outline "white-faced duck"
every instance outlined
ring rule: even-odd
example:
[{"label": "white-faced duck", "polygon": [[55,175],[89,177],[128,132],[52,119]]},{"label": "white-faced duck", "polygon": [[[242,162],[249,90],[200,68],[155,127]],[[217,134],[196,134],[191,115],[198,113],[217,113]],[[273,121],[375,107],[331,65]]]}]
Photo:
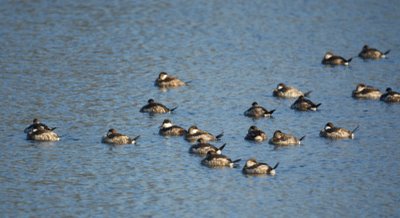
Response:
[{"label": "white-faced duck", "polygon": [[169,75],[165,72],[161,72],[155,82],[155,85],[159,87],[160,88],[174,88],[187,85],[188,84],[175,77]]},{"label": "white-faced duck", "polygon": [[218,148],[211,144],[206,142],[204,139],[200,138],[197,142],[199,142],[196,144],[191,146],[189,150],[189,153],[197,154],[201,156],[205,156],[209,151],[212,151],[216,153],[217,154],[221,154],[222,152],[222,151],[226,145],[226,143],[221,146]]}]

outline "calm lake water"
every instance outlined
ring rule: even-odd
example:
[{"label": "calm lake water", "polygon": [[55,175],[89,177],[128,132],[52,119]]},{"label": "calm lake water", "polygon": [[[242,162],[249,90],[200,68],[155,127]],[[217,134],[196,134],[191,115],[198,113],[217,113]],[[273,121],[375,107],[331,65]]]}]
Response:
[{"label": "calm lake water", "polygon": [[[351,99],[351,92],[360,81],[383,90],[387,87],[400,91],[400,2],[395,0],[371,1],[204,1],[190,2],[181,0],[165,1],[5,1],[0,4],[0,113],[2,121],[0,125],[0,212],[2,217],[129,216],[164,217],[295,217],[400,217],[400,125],[400,104],[387,104],[379,101]],[[166,117],[187,129],[192,124],[216,134],[224,132],[224,137],[216,145],[227,143],[223,153],[234,159],[241,158],[240,169],[210,169],[199,164],[202,158],[188,154],[189,143],[182,138],[164,138],[158,135],[158,127]],[[322,104],[319,112],[295,112],[289,108],[293,101],[273,98],[272,91],[280,81],[308,92],[312,89],[311,100]],[[270,138],[276,129],[299,136],[307,135],[303,145],[276,149],[266,142],[257,144],[243,140],[250,125],[255,125],[265,131]],[[28,142],[23,130],[36,116],[62,136],[61,141],[53,143]],[[350,129],[361,125],[354,140],[331,141],[319,137],[319,132],[328,121]],[[245,176],[240,172],[245,160],[252,157],[270,164],[280,163],[276,176]],[[99,142],[110,127],[132,136],[141,135],[137,145],[111,147]],[[160,71],[165,71],[185,81],[191,81],[189,86],[163,92],[152,85]],[[150,116],[138,111],[151,98],[177,109],[173,114]],[[273,119],[252,120],[242,115],[253,101],[275,111]],[[346,58],[354,57],[349,67],[324,67],[319,63],[328,49]],[[364,44],[386,51],[392,49],[386,60],[364,61],[356,57]]]}]

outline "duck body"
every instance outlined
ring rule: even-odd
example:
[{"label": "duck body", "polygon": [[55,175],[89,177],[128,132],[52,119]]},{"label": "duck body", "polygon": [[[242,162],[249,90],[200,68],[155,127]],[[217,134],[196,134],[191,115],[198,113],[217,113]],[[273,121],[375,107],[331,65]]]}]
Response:
[{"label": "duck body", "polygon": [[211,168],[222,167],[227,167],[234,168],[238,166],[236,163],[240,161],[240,159],[233,161],[231,159],[224,155],[215,153],[216,152],[209,151],[207,154],[206,158],[204,158],[200,163]]},{"label": "duck body", "polygon": [[33,129],[27,133],[27,138],[28,140],[41,141],[59,141],[60,139],[60,138],[56,133],[51,130],[45,129],[45,128],[41,126],[41,127]]},{"label": "duck body", "polygon": [[386,91],[386,93],[382,94],[382,97],[381,95],[380,100],[385,102],[388,103],[399,103],[400,101],[400,93],[394,91],[390,88],[387,88]]},{"label": "duck body", "polygon": [[144,106],[140,109],[140,112],[145,113],[155,114],[159,114],[168,113],[174,111],[177,107],[170,109],[167,107],[160,103],[155,102],[153,99],[149,99],[148,102],[148,104]]},{"label": "duck body", "polygon": [[287,86],[283,83],[281,83],[276,86],[278,87],[273,90],[273,96],[281,98],[297,98],[301,96],[308,96],[311,92],[311,91],[304,93],[301,91],[293,87]]},{"label": "duck body", "polygon": [[254,118],[271,117],[273,112],[276,110],[273,110],[269,111],[263,107],[259,105],[258,104],[257,102],[253,102],[251,107],[243,113],[245,114],[243,115]]},{"label": "duck body", "polygon": [[379,59],[387,57],[385,56],[391,51],[389,50],[385,52],[382,52],[377,49],[373,48],[370,48],[368,45],[364,45],[361,51],[358,55],[361,58],[365,60],[366,59],[374,59],[376,60]]},{"label": "duck body", "polygon": [[201,156],[203,156],[207,155],[208,152],[215,152],[216,154],[220,154],[223,152],[221,152],[226,145],[227,144],[224,144],[220,147],[218,148],[213,145],[209,143],[206,143],[204,140],[200,139],[199,139],[197,144],[193,145],[189,148],[189,153],[197,154]]},{"label": "duck body", "polygon": [[160,88],[165,88],[163,89],[170,88],[175,88],[187,85],[186,83],[182,81],[175,77],[171,76],[170,76],[165,72],[161,72],[155,82],[155,85],[159,87]]},{"label": "duck body", "polygon": [[214,141],[219,140],[223,135],[223,133],[219,134],[220,135],[215,136],[212,134],[198,128],[196,127],[198,126],[190,126],[185,136],[185,139],[190,142],[194,142],[199,140],[200,139],[201,139],[205,142]]},{"label": "duck body", "polygon": [[134,137],[136,138],[131,138],[123,134],[116,132],[116,130],[114,129],[110,129],[105,136],[102,137],[102,143],[115,145],[134,144],[136,143],[136,140],[141,136]]},{"label": "duck body", "polygon": [[320,62],[324,65],[328,65],[333,66],[341,65],[348,66],[352,59],[353,58],[347,59],[347,60],[340,56],[335,55],[331,52],[327,52],[324,56],[322,62]]},{"label": "duck body", "polygon": [[279,130],[278,130],[276,131],[275,131],[273,136],[270,140],[269,143],[274,145],[281,146],[300,145],[302,140],[306,137],[304,136],[299,139],[293,135],[284,133]]},{"label": "duck body", "polygon": [[244,166],[242,170],[242,171],[244,174],[261,175],[275,175],[276,173],[275,169],[278,167],[279,163],[279,162],[273,167],[272,167],[265,163],[260,163],[258,162],[254,159],[249,159]]},{"label": "duck body", "polygon": [[343,128],[339,127],[335,127],[331,122],[328,122],[324,128],[320,132],[320,136],[323,137],[331,139],[354,139],[354,133],[358,128],[357,126],[353,131]]},{"label": "duck body", "polygon": [[364,84],[360,83],[360,85],[359,83],[354,91],[353,89],[352,96],[353,98],[362,99],[379,99],[382,95],[382,94],[379,89],[375,88],[371,86],[368,86]]},{"label": "duck body", "polygon": [[186,134],[188,132],[183,128],[179,126],[171,124],[173,123],[168,119],[165,119],[162,124],[159,131],[159,134],[163,136],[182,136]]},{"label": "duck body", "polygon": [[316,104],[312,102],[312,101],[308,99],[303,96],[301,96],[291,105],[291,109],[294,109],[300,111],[316,111],[321,104],[322,103]]},{"label": "duck body", "polygon": [[246,136],[245,137],[246,140],[254,141],[259,142],[261,142],[267,139],[268,138],[266,134],[266,133],[259,129],[255,126],[251,126],[248,130],[248,132]]}]

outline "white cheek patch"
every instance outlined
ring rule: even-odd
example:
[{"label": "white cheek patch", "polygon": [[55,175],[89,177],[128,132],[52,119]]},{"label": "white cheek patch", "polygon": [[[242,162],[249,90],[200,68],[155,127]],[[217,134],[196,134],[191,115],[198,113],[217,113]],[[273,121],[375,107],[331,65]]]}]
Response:
[{"label": "white cheek patch", "polygon": [[168,76],[169,75],[161,75],[160,79],[161,77],[161,80],[165,80]]},{"label": "white cheek patch", "polygon": [[325,129],[326,130],[330,130],[332,128],[330,126],[326,126]]},{"label": "white cheek patch", "polygon": [[190,134],[194,134],[198,132],[198,129],[191,129],[190,132]]},{"label": "white cheek patch", "polygon": [[172,123],[164,123],[162,127],[164,128],[168,128],[172,126]]},{"label": "white cheek patch", "polygon": [[283,86],[279,85],[278,88],[278,90],[282,90],[283,88]]},{"label": "white cheek patch", "polygon": [[324,58],[327,59],[331,58],[332,56],[333,55],[329,53],[325,55]]}]

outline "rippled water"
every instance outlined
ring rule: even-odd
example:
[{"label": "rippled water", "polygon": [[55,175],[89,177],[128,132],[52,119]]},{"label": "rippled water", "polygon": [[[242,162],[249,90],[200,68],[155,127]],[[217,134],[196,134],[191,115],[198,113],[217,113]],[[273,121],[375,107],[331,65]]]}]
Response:
[{"label": "rippled water", "polygon": [[[391,105],[378,101],[359,101],[351,98],[351,92],[360,81],[384,90],[387,86],[400,91],[400,37],[400,4],[396,1],[250,1],[205,1],[201,2],[173,1],[37,1],[3,1],[0,5],[0,98],[1,131],[0,162],[0,211],[3,216],[184,216],[283,217],[302,216],[357,217],[400,216],[399,124],[400,104]],[[181,138],[164,138],[158,135],[158,127],[166,117],[186,128],[194,124],[215,134],[224,132],[223,140],[214,144],[227,143],[224,153],[233,159],[242,158],[241,167],[251,157],[272,164],[280,162],[276,177],[245,177],[239,169],[210,169],[200,165],[201,158],[188,154],[189,144]],[[288,109],[293,100],[274,99],[271,93],[280,81],[307,91],[312,89],[311,100],[323,103],[319,112],[301,113]],[[254,144],[243,139],[250,125],[256,125],[271,135],[277,128],[298,136],[307,135],[302,146],[277,149],[267,143]],[[328,49],[347,58],[357,55],[364,43],[383,50],[392,49],[388,59],[377,61],[363,61],[354,57],[350,67],[325,67],[320,64],[323,55]],[[35,116],[50,126],[55,126],[62,139],[55,143],[38,143],[25,140],[24,130]],[[361,126],[354,140],[330,141],[319,137],[318,133],[328,121],[350,129]],[[132,136],[141,135],[138,144],[114,148],[100,143],[101,136],[111,127]],[[189,86],[162,92],[152,85],[161,70],[191,82]],[[171,107],[179,106],[175,113],[150,117],[138,112],[150,97]],[[275,111],[273,119],[252,120],[242,115],[254,100]]]}]

